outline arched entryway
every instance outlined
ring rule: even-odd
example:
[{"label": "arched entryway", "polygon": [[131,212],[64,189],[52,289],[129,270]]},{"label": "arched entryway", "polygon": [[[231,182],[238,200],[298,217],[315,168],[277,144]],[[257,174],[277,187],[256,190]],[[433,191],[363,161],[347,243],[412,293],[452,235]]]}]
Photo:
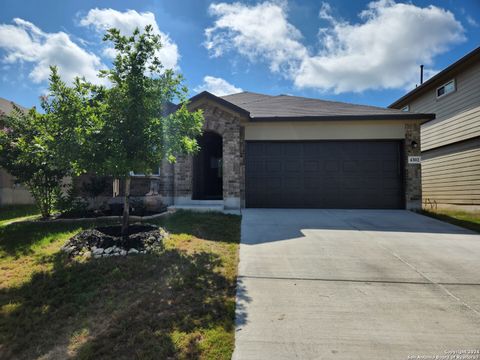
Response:
[{"label": "arched entryway", "polygon": [[222,160],[223,152],[222,137],[216,133],[207,131],[201,137],[197,139],[200,149],[198,153],[194,156],[193,167],[193,199],[198,200],[221,200],[223,197],[223,177]]}]

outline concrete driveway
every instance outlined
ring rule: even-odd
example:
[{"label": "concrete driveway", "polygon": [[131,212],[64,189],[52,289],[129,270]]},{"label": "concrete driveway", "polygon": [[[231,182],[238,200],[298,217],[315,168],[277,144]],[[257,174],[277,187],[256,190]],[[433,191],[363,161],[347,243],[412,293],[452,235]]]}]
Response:
[{"label": "concrete driveway", "polygon": [[243,213],[237,300],[237,319],[235,359],[383,359],[433,359],[435,355],[448,355],[447,351],[478,350],[476,360],[480,359],[480,236],[463,229],[407,211],[246,209]]}]

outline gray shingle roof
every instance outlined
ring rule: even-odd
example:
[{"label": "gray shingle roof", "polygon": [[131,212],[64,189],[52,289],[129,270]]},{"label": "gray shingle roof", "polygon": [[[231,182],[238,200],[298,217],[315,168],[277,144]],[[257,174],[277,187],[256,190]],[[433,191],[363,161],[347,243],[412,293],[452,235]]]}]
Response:
[{"label": "gray shingle roof", "polygon": [[[6,99],[0,97],[0,114],[2,113],[9,114],[13,109],[12,102]],[[19,108],[23,110],[27,110],[27,109],[17,104],[16,104]]]},{"label": "gray shingle roof", "polygon": [[402,117],[407,114],[399,110],[371,106],[351,104],[347,103],[285,95],[272,96],[248,92],[243,92],[239,93],[220,97],[231,103],[248,111],[252,119],[259,118],[291,118],[314,117],[328,117],[369,116],[398,115]]}]

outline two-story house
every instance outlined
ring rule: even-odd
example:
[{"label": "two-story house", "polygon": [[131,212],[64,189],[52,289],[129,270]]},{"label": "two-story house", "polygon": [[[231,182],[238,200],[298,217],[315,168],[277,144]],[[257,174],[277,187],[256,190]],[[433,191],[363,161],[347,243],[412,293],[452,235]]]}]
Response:
[{"label": "two-story house", "polygon": [[407,112],[436,113],[436,118],[425,123],[421,126],[422,182],[423,200],[427,207],[432,206],[458,208],[469,210],[480,208],[480,46],[393,103],[389,107],[395,109],[400,109]]}]

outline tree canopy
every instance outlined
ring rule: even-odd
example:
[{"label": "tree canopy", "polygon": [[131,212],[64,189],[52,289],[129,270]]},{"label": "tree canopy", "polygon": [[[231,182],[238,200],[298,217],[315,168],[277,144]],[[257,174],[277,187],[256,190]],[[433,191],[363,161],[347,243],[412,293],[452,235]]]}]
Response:
[{"label": "tree canopy", "polygon": [[46,115],[40,114],[34,109],[25,111],[15,106],[11,114],[1,116],[0,129],[0,165],[6,169],[21,183],[25,184],[29,189],[39,208],[43,217],[48,217],[52,210],[59,185],[62,179],[69,174],[70,167],[66,158],[62,156],[58,146],[57,140],[60,136],[58,124],[51,121]]},{"label": "tree canopy", "polygon": [[116,29],[108,29],[103,40],[113,43],[116,55],[111,68],[103,70],[98,75],[109,80],[109,86],[94,85],[79,77],[69,86],[60,77],[56,68],[52,66],[49,82],[49,93],[41,100],[45,114],[39,114],[33,110],[23,115],[17,113],[10,117],[1,135],[2,156],[0,164],[33,190],[30,180],[34,174],[40,176],[46,172],[55,174],[53,182],[68,174],[80,174],[85,172],[125,179],[124,226],[128,221],[128,205],[130,177],[131,172],[144,173],[154,172],[164,158],[174,163],[177,155],[193,153],[198,149],[196,138],[202,133],[203,115],[200,110],[192,112],[188,108],[188,90],[184,84],[182,75],[171,69],[165,69],[156,55],[162,46],[160,36],[154,33],[152,26],[146,26],[144,30],[136,29],[131,36],[125,36]]}]

